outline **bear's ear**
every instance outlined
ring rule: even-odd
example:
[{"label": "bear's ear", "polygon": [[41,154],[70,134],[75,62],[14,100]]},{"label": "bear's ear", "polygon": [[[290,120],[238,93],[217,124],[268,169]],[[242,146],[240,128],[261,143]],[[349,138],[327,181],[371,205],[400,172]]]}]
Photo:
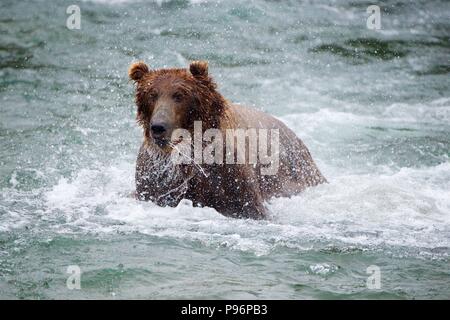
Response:
[{"label": "bear's ear", "polygon": [[129,78],[135,81],[139,81],[146,73],[149,73],[149,69],[147,65],[144,62],[140,61],[139,62],[133,63],[130,67],[128,72]]},{"label": "bear's ear", "polygon": [[195,77],[204,77],[208,76],[208,62],[204,61],[194,61],[190,63],[189,69],[191,74]]}]

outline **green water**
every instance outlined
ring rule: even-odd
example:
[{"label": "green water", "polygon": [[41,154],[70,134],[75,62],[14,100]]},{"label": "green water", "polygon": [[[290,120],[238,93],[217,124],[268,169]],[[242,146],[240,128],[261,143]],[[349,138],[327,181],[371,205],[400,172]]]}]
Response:
[{"label": "green water", "polygon": [[[349,1],[173,1],[0,1],[0,298],[13,299],[139,298],[296,299],[423,299],[450,298],[450,79],[450,4],[446,1],[384,1],[381,5],[382,30],[377,31],[366,29],[366,7],[373,3]],[[174,208],[163,208],[129,198],[134,186],[134,165],[142,134],[136,124],[132,85],[127,78],[128,64],[140,58],[154,68],[186,66],[191,59],[206,59],[222,93],[230,100],[258,107],[282,119],[303,139],[329,182],[293,198],[275,199],[267,204],[271,215],[266,221],[237,220],[223,217],[211,208],[195,208],[187,201]],[[81,30],[68,30],[66,8],[73,3],[81,7]],[[69,290],[66,285],[68,265],[81,268],[81,289]],[[380,267],[380,289],[369,289],[366,284],[368,266]]]}]

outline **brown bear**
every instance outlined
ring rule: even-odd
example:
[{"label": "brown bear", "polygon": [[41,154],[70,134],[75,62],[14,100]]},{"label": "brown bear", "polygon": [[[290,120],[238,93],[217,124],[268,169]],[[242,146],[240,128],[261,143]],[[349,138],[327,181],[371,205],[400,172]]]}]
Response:
[{"label": "brown bear", "polygon": [[[143,62],[133,63],[129,69],[129,76],[136,84],[137,121],[143,127],[144,139],[139,151],[136,166],[136,199],[152,201],[161,206],[176,206],[181,199],[190,199],[195,206],[208,206],[227,216],[259,219],[267,216],[264,202],[272,197],[293,195],[311,186],[326,182],[303,142],[282,122],[269,115],[257,110],[230,103],[217,90],[217,86],[208,73],[208,64],[204,61],[196,61],[191,63],[188,69],[166,69],[152,70]],[[205,134],[210,130],[224,135],[227,139],[211,138],[201,140],[200,149],[215,141],[214,162],[203,163],[195,162],[180,163],[173,160],[172,154],[178,149],[177,144],[184,139],[174,134],[177,129],[183,129],[190,134]],[[271,130],[272,140],[278,143],[270,146],[272,155],[276,153],[277,159],[275,170],[266,175],[262,173],[264,168],[262,161],[250,163],[251,151],[259,152],[268,142],[257,144],[256,148],[250,149],[250,136],[244,136],[244,144],[235,143],[236,136],[227,137],[229,133],[243,133],[238,129],[244,129],[246,134]],[[228,146],[226,157],[234,160],[233,152],[240,152],[244,148],[244,157],[238,162],[220,160],[219,152]],[[192,152],[185,156],[192,160]],[[194,145],[194,152],[198,151],[199,147]],[[187,145],[192,146],[191,139]]]}]

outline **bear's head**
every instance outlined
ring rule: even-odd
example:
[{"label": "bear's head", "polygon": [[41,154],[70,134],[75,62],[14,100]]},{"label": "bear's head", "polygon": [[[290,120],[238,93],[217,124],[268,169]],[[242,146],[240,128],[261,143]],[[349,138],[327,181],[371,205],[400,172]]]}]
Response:
[{"label": "bear's head", "polygon": [[129,69],[129,77],[136,83],[136,94],[135,99],[137,106],[137,120],[144,130],[144,136],[147,142],[153,142],[164,150],[168,150],[170,145],[174,143],[171,139],[172,133],[176,129],[185,129],[192,132],[194,127],[194,121],[202,121],[202,129],[219,128],[221,117],[223,113],[226,101],[216,90],[216,85],[208,73],[208,64],[204,61],[193,61],[187,69],[167,69],[151,70],[144,62],[138,62],[131,65]]}]

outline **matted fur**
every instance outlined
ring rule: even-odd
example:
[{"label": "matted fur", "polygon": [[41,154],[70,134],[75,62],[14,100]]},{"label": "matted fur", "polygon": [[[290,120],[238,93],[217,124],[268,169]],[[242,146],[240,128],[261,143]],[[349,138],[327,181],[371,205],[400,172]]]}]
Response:
[{"label": "matted fur", "polygon": [[[137,186],[136,184],[138,198],[144,200],[150,200],[161,206],[176,206],[179,201],[185,196],[188,189],[188,185],[189,181],[192,177],[191,171],[189,167],[184,167],[173,162],[171,154],[145,144],[141,148],[137,162],[136,178]],[[157,194],[149,192],[148,189],[158,190]]]}]

